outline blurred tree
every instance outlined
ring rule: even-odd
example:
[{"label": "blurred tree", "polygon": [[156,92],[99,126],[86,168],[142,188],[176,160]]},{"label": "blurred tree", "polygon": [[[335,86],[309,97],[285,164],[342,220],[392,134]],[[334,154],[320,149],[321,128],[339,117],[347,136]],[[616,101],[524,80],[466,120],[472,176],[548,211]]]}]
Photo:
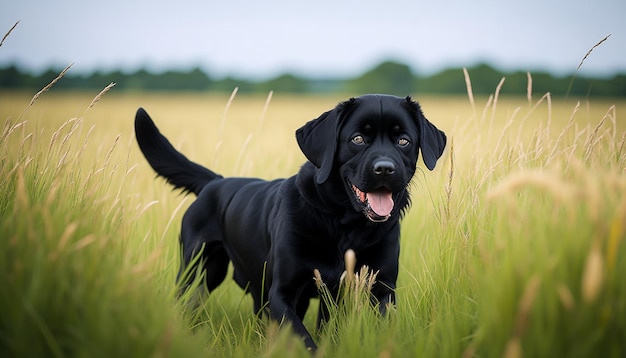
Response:
[{"label": "blurred tree", "polygon": [[265,82],[259,83],[256,89],[260,92],[267,92],[271,91],[278,92],[299,93],[303,93],[308,92],[308,81],[300,77],[290,74],[284,74]]},{"label": "blurred tree", "polygon": [[462,71],[458,69],[448,69],[427,77],[421,77],[416,80],[416,92],[421,94],[437,93],[460,94],[467,92],[463,76]]},{"label": "blurred tree", "polygon": [[23,87],[24,83],[28,81],[28,76],[22,73],[14,64],[0,71],[0,88],[18,88]]},{"label": "blurred tree", "polygon": [[401,96],[406,96],[412,94],[415,90],[415,78],[409,66],[407,65],[392,61],[385,61],[357,78],[347,81],[346,87],[350,92],[363,93],[383,93]]},{"label": "blurred tree", "polygon": [[[201,91],[232,92],[236,86],[241,93],[266,93],[271,91],[298,93],[314,93],[347,92],[356,94],[369,93],[385,93],[403,96],[411,94],[465,94],[467,90],[462,68],[446,69],[429,76],[416,77],[408,65],[392,61],[385,61],[355,78],[349,79],[309,79],[290,74],[284,74],[266,81],[254,81],[231,77],[215,80],[198,67],[187,71],[173,70],[160,73],[153,73],[142,69],[131,73],[118,71],[106,72],[95,72],[89,75],[73,75],[71,71],[67,74],[55,85],[55,89],[66,90],[99,90],[113,81],[117,84],[116,91]],[[610,78],[591,78],[578,75],[556,77],[546,72],[532,72],[532,94],[539,97],[549,91],[555,96],[601,96],[626,97],[626,74],[620,74]],[[505,77],[505,81],[500,94],[507,95],[525,96],[528,88],[528,77],[526,72],[519,71],[506,73],[486,64],[479,64],[467,69],[471,79],[473,94],[478,95],[488,95],[494,93],[499,82]],[[0,89],[18,89],[39,90],[49,83],[60,73],[60,69],[50,69],[37,75],[21,70],[15,64],[0,69]]]}]

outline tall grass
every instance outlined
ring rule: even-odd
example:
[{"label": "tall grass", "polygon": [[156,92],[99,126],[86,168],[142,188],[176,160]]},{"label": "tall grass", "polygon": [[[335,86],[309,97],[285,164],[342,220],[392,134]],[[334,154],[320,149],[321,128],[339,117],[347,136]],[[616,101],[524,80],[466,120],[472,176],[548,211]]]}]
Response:
[{"label": "tall grass", "polygon": [[[174,193],[155,177],[133,144],[132,120],[135,107],[146,106],[174,145],[193,159],[227,175],[251,175],[270,178],[292,175],[304,159],[291,136],[296,127],[334,105],[340,99],[275,96],[270,99],[235,96],[229,98],[186,95],[117,96],[109,85],[93,98],[83,94],[59,95],[45,90],[33,101],[28,94],[3,94],[0,98],[1,115],[5,118],[0,143],[0,356],[309,356],[300,339],[268,320],[255,318],[250,298],[229,280],[194,308],[176,300],[174,280],[179,258],[177,239],[181,214],[192,199]],[[548,94],[533,95],[531,75],[525,99],[500,97],[498,90],[507,84],[503,79],[489,98],[473,98],[469,73],[465,72],[470,99],[420,98],[428,118],[449,134],[449,146],[434,172],[419,171],[411,186],[413,206],[402,223],[402,246],[396,308],[385,318],[366,302],[367,284],[358,284],[353,272],[334,315],[322,331],[315,333],[320,356],[453,356],[457,357],[624,356],[626,331],[626,254],[626,128],[620,110],[624,102],[555,100]],[[317,309],[314,301],[304,323],[314,331]],[[376,279],[372,273],[360,272],[361,283]]]},{"label": "tall grass", "polygon": [[0,355],[5,357],[48,356],[52,357],[75,356],[158,356],[202,354],[204,350],[202,343],[191,335],[187,326],[176,311],[171,290],[154,286],[153,265],[161,247],[154,246],[149,250],[138,250],[137,243],[129,239],[135,236],[146,236],[133,226],[133,221],[145,208],[129,206],[133,203],[121,195],[117,184],[130,177],[133,168],[118,159],[119,135],[94,147],[90,137],[97,128],[96,124],[86,127],[85,120],[95,103],[111,87],[107,87],[90,102],[81,116],[68,119],[57,128],[32,126],[27,111],[44,91],[37,94],[16,120],[6,119],[0,139],[0,234]]}]

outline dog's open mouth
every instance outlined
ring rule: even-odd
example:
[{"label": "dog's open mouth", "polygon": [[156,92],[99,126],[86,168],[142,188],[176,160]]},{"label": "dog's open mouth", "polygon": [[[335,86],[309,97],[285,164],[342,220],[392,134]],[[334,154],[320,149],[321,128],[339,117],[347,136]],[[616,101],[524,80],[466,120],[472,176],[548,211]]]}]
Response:
[{"label": "dog's open mouth", "polygon": [[392,194],[392,192],[385,188],[381,188],[370,192],[364,192],[355,185],[351,184],[351,188],[357,199],[363,206],[363,212],[371,222],[385,222],[391,215],[394,205]]}]

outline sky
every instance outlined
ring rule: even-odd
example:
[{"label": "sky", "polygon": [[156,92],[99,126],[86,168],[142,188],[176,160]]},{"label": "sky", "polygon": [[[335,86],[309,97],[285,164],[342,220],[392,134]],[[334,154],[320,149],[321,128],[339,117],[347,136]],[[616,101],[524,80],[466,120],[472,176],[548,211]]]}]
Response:
[{"label": "sky", "polygon": [[82,0],[0,0],[0,37],[17,21],[21,21],[0,48],[0,68],[16,63],[20,68],[37,72],[53,66],[60,69],[73,62],[72,73],[90,73],[96,70],[134,70],[145,68],[154,71],[199,67],[215,77],[232,76],[265,79],[287,72],[312,77],[353,77],[388,59],[408,64],[418,74],[428,74],[450,67],[466,67],[485,62],[504,70],[538,71],[543,69],[560,75],[573,72],[587,52],[599,41],[610,34],[609,39],[593,50],[580,69],[585,74],[606,76],[619,72],[626,73],[626,0],[465,0],[408,1],[402,0],[317,0],[313,1],[167,0],[86,1]]}]

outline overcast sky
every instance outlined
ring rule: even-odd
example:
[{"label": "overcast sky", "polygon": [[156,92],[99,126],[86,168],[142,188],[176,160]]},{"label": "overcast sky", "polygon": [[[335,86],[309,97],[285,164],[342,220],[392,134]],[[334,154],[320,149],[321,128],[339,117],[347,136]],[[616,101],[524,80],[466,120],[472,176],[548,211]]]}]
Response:
[{"label": "overcast sky", "polygon": [[581,69],[588,74],[609,74],[626,71],[626,0],[520,0],[516,1],[452,0],[418,1],[376,0],[347,1],[337,0],[296,1],[190,0],[87,1],[82,0],[0,0],[0,37],[19,19],[19,24],[0,49],[0,67],[15,62],[23,68],[39,71],[52,65],[62,68],[74,61],[73,73],[89,73],[96,69],[137,69],[141,67],[157,70],[197,66],[216,76],[234,75],[267,78],[286,71],[312,76],[354,76],[387,58],[408,63],[417,73],[429,73],[450,66],[470,66],[479,62],[488,62],[503,69],[548,70],[561,74],[573,71],[589,49],[609,33],[613,36],[593,51]]}]

